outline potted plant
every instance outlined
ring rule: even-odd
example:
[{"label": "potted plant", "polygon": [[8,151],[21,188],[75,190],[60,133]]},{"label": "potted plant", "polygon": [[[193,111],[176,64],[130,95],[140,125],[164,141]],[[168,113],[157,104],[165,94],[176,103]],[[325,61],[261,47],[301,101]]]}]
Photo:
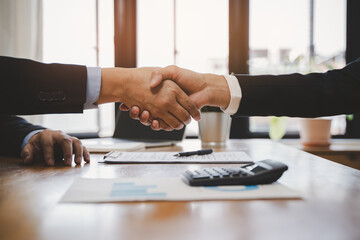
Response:
[{"label": "potted plant", "polygon": [[280,140],[285,135],[287,128],[287,123],[288,117],[279,117],[271,116],[270,118],[269,135],[270,139],[275,140]]},{"label": "potted plant", "polygon": [[[329,146],[331,136],[330,132],[331,128],[331,117],[325,118],[304,118],[300,119],[300,137],[301,143],[305,146]],[[272,117],[270,120],[270,128],[269,135],[271,139],[276,140],[280,140],[286,133],[287,117]],[[302,56],[298,56],[293,62],[289,60],[288,64],[296,67],[300,67],[301,62],[306,59]],[[318,69],[318,65],[316,63],[314,58],[310,58],[309,63],[309,67],[310,73]],[[324,62],[325,67],[330,70],[335,68],[332,64]]]},{"label": "potted plant", "polygon": [[229,137],[230,131],[231,119],[229,115],[222,112],[220,108],[210,106],[206,106],[201,109],[201,120],[198,122],[199,126],[199,133],[201,141],[203,146],[224,146]]},{"label": "potted plant", "polygon": [[[325,147],[330,145],[331,133],[330,134],[331,126],[331,118],[299,118],[300,126],[299,132],[300,138],[301,143],[305,146],[321,146]],[[270,126],[269,135],[272,140],[280,140],[284,136],[286,132],[287,123],[288,117],[271,117],[270,122]]]},{"label": "potted plant", "polygon": [[305,146],[313,146],[326,147],[330,145],[330,141],[331,135],[330,131],[331,129],[331,118],[304,118],[300,120],[300,137],[301,143]]}]

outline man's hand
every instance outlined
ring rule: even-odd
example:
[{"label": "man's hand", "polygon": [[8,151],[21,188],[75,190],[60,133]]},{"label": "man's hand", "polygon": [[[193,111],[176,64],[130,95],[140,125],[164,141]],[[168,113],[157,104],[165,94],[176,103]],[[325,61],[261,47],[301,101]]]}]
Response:
[{"label": "man's hand", "polygon": [[172,81],[167,81],[159,82],[156,86],[150,87],[151,74],[157,69],[155,68],[140,68],[134,69],[117,68],[113,69],[102,69],[102,82],[99,99],[97,102],[99,104],[107,102],[121,102],[128,106],[138,106],[141,111],[147,111],[151,112],[151,119],[157,119],[161,128],[167,130],[180,129],[191,121],[190,115],[196,120],[200,118],[200,113],[197,107],[185,93],[185,92]]},{"label": "man's hand", "polygon": [[63,160],[65,165],[71,165],[73,157],[73,154],[75,154],[74,162],[79,165],[84,157],[85,162],[90,162],[90,157],[88,152],[79,139],[70,136],[60,131],[46,130],[43,131],[32,136],[21,152],[21,157],[25,164],[30,164],[38,160],[44,160],[47,165],[52,166],[55,164],[55,160]]},{"label": "man's hand", "polygon": [[226,80],[223,76],[219,75],[211,74],[204,74],[185,69],[173,65],[163,68],[155,69],[152,74],[150,84],[151,88],[157,87],[162,81],[168,79],[173,81],[183,89],[187,93],[197,106],[199,108],[200,108],[206,105],[219,107],[223,108],[227,107],[230,101],[230,92]]},{"label": "man's hand", "polygon": [[[167,66],[169,67],[155,69],[152,73],[150,84],[151,88],[157,87],[163,80],[168,79],[173,81],[180,86],[195,104],[199,108],[200,108],[206,105],[215,106],[226,108],[230,101],[230,92],[226,80],[223,76],[212,74],[203,74],[180,68],[176,66]],[[162,128],[156,120],[151,121],[152,111],[141,111],[141,109],[135,105],[123,105],[119,108],[124,111],[129,110],[126,106],[133,106],[130,112],[130,116],[134,119],[138,119],[145,125],[151,125],[153,130],[158,130]]]}]

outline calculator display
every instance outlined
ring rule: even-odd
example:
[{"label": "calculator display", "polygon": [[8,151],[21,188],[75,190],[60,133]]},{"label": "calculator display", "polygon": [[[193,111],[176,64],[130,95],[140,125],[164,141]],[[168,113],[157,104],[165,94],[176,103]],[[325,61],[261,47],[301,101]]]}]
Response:
[{"label": "calculator display", "polygon": [[255,174],[263,171],[266,170],[266,169],[255,164],[251,165],[243,168],[245,169],[254,173],[255,173]]},{"label": "calculator display", "polygon": [[255,174],[263,171],[268,170],[264,168],[259,166],[257,166],[250,171],[254,173],[255,173]]}]

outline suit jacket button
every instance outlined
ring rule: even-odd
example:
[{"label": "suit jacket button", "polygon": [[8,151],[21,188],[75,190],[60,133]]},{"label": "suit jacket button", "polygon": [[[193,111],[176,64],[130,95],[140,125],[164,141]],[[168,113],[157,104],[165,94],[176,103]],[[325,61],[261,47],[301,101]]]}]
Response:
[{"label": "suit jacket button", "polygon": [[59,101],[65,101],[66,99],[66,94],[62,91],[58,91],[58,97]]},{"label": "suit jacket button", "polygon": [[57,102],[59,100],[58,96],[58,92],[57,91],[53,91],[55,92],[52,92],[51,96],[52,96],[53,101]]},{"label": "suit jacket button", "polygon": [[42,91],[40,91],[38,97],[39,100],[43,102],[45,102],[47,100],[46,97],[46,93]]},{"label": "suit jacket button", "polygon": [[48,102],[52,102],[53,101],[53,97],[52,96],[53,92],[48,92],[46,93],[47,99]]}]

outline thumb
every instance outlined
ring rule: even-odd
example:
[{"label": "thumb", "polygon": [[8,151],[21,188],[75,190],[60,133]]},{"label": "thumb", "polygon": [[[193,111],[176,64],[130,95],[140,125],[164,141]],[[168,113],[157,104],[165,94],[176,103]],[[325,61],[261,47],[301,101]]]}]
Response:
[{"label": "thumb", "polygon": [[21,157],[23,160],[24,164],[26,164],[27,165],[32,163],[34,159],[33,154],[34,150],[32,145],[30,144],[26,144],[22,151],[21,152]]},{"label": "thumb", "polygon": [[202,92],[198,92],[198,93],[193,94],[189,96],[192,101],[194,102],[198,109],[200,109],[207,104],[206,99],[204,97]]},{"label": "thumb", "polygon": [[150,82],[150,88],[154,88],[156,87],[162,82],[163,78],[161,73],[157,71],[154,71],[152,74]]},{"label": "thumb", "polygon": [[151,77],[150,84],[150,88],[154,88],[160,84],[163,80],[169,79],[175,82],[177,82],[177,77],[176,79],[178,67],[174,66],[169,66],[167,67],[158,69],[152,72]]}]

